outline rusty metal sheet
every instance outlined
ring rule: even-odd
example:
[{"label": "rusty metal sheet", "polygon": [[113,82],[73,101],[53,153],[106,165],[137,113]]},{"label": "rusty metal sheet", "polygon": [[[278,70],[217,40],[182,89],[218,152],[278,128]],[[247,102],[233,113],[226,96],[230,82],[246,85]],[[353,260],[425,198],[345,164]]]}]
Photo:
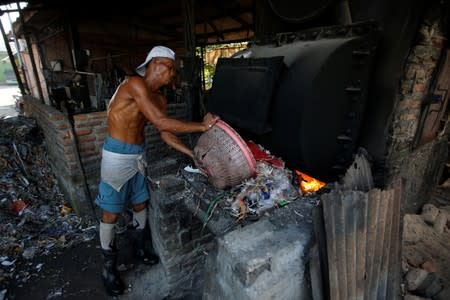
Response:
[{"label": "rusty metal sheet", "polygon": [[391,257],[389,264],[388,277],[388,281],[387,294],[386,299],[401,299],[401,291],[400,286],[402,279],[401,268],[398,266],[401,266],[401,249],[402,243],[401,239],[402,235],[403,214],[401,209],[403,193],[403,184],[402,179],[399,179],[394,182],[395,185],[392,208],[393,213],[392,216],[392,226],[391,245],[390,249]]},{"label": "rusty metal sheet", "polygon": [[357,193],[358,198],[356,201],[356,211],[360,212],[356,215],[357,237],[357,245],[356,267],[357,265],[356,274],[356,295],[355,299],[361,300],[364,299],[364,294],[366,275],[366,247],[367,229],[368,207],[367,194]]},{"label": "rusty metal sheet", "polygon": [[327,243],[327,250],[329,273],[329,279],[330,295],[333,295],[333,299],[339,300],[339,290],[340,288],[338,280],[337,262],[335,237],[334,226],[335,220],[334,222],[335,200],[337,192],[336,191],[329,194],[322,195],[323,208],[324,212],[324,219],[326,235]]},{"label": "rusty metal sheet", "polygon": [[401,206],[401,192],[397,189],[382,190],[378,189],[373,189],[367,193],[359,191],[343,191],[335,190],[321,197],[323,204],[325,229],[327,241],[328,261],[331,299],[396,299],[400,288],[400,254],[401,234],[400,230],[401,220],[400,210]]},{"label": "rusty metal sheet", "polygon": [[367,228],[366,251],[366,282],[364,290],[364,299],[370,299],[369,297],[370,287],[373,275],[374,258],[375,254],[375,250],[373,246],[376,242],[376,231],[378,219],[378,215],[380,203],[379,198],[379,190],[370,190],[369,195],[370,201],[368,201],[368,221]]},{"label": "rusty metal sheet", "polygon": [[391,246],[392,224],[392,216],[393,210],[391,207],[394,192],[392,189],[387,191],[383,191],[382,194],[381,200],[385,205],[383,206],[387,208],[385,223],[384,224],[384,237],[379,237],[383,239],[382,255],[381,260],[379,267],[378,288],[378,292],[377,299],[386,299],[388,274],[388,268],[390,260],[391,252],[390,254]]},{"label": "rusty metal sheet", "polygon": [[347,299],[355,299],[356,295],[356,254],[357,246],[356,236],[357,232],[356,227],[356,220],[357,214],[352,214],[356,209],[356,202],[358,193],[354,191],[348,194],[344,194],[342,198],[343,217],[345,224],[345,235],[344,239],[346,240],[345,247],[346,245],[346,269],[347,273],[346,277],[347,281]]}]

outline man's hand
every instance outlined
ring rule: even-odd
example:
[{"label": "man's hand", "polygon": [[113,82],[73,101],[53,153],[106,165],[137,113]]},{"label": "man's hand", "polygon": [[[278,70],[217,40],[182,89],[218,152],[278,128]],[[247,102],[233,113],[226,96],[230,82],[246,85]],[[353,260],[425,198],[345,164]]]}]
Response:
[{"label": "man's hand", "polygon": [[205,126],[205,131],[209,130],[219,119],[220,121],[220,117],[216,115],[214,115],[208,112],[204,117],[203,120],[202,124]]}]

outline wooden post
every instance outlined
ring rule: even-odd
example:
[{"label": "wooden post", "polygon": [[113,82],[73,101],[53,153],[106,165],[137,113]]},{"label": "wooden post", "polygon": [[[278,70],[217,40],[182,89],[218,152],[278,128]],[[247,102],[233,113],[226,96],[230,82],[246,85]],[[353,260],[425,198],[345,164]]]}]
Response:
[{"label": "wooden post", "polygon": [[[19,88],[21,92],[22,95],[25,95],[25,91],[16,63],[15,59],[8,41],[8,38],[5,32],[2,22],[0,20],[0,28],[5,44],[11,63],[12,66],[18,82]],[[19,49],[17,49],[18,56],[19,55]]]},{"label": "wooden post", "polygon": [[41,103],[45,104],[45,103],[41,86],[37,69],[34,57],[31,43],[28,35],[26,31],[26,27],[22,12],[20,8],[20,4],[21,3],[17,2],[19,13],[20,22],[21,22],[23,30],[23,34],[25,38],[29,54],[30,54],[30,58],[33,70],[33,74],[34,74],[39,95]]}]

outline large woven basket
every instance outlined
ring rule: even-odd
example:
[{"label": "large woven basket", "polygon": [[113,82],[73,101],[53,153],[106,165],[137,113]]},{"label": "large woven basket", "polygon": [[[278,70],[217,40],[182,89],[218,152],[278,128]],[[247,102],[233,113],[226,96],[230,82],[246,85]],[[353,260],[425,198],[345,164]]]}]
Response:
[{"label": "large woven basket", "polygon": [[236,131],[223,121],[219,120],[211,129],[201,135],[194,149],[195,160],[198,166],[204,170],[207,174],[209,182],[220,189],[236,185],[255,174],[256,166],[255,158],[245,142]]}]

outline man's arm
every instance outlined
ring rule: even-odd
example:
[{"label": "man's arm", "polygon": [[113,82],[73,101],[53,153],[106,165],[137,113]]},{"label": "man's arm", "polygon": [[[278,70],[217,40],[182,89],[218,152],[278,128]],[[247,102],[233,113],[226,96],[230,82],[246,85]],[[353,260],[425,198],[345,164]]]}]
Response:
[{"label": "man's arm", "polygon": [[172,133],[166,131],[162,131],[160,135],[163,141],[170,146],[175,149],[187,155],[193,159],[194,159],[194,156],[193,151],[186,146],[181,139]]},{"label": "man's arm", "polygon": [[135,100],[140,110],[149,121],[161,132],[180,133],[205,132],[215,124],[219,118],[208,113],[201,123],[197,122],[188,122],[175,119],[168,117],[158,106],[154,101],[152,97],[157,97],[160,95],[152,95],[146,88],[142,79],[135,77],[131,77],[128,84],[130,85],[129,92],[130,90],[131,95]]}]

